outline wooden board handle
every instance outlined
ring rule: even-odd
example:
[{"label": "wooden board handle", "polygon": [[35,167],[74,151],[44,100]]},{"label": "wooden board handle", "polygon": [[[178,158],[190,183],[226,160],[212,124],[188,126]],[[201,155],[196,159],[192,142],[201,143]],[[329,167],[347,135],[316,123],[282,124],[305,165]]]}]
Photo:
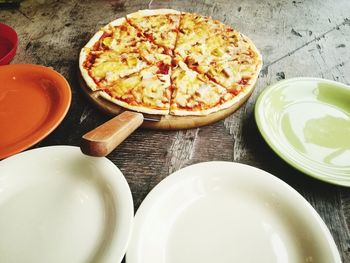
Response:
[{"label": "wooden board handle", "polygon": [[81,143],[81,149],[83,153],[88,155],[100,157],[108,155],[112,151],[143,123],[143,114],[129,111],[126,111],[108,121],[91,131],[83,135]]}]

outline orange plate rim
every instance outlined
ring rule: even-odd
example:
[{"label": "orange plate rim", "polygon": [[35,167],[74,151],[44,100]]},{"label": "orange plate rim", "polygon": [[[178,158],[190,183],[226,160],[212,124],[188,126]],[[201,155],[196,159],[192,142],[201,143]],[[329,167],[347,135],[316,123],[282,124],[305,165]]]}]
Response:
[{"label": "orange plate rim", "polygon": [[0,84],[4,78],[8,77],[7,72],[17,72],[13,74],[25,76],[32,74],[34,72],[47,76],[57,81],[58,85],[55,85],[55,88],[59,88],[62,95],[61,100],[60,98],[59,103],[51,101],[51,105],[55,105],[58,110],[52,117],[53,121],[49,123],[44,123],[38,127],[35,133],[34,132],[25,138],[29,141],[21,145],[21,140],[17,141],[15,146],[8,150],[4,149],[0,149],[0,160],[25,150],[36,144],[42,140],[54,131],[63,120],[67,113],[71,104],[72,95],[70,86],[68,82],[65,77],[58,72],[51,68],[45,66],[33,64],[12,64],[8,65],[0,65]]}]

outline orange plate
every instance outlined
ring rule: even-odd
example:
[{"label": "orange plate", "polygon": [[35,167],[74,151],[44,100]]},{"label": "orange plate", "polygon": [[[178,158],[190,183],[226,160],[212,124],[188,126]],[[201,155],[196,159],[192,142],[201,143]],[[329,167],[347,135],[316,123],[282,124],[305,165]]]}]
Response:
[{"label": "orange plate", "polygon": [[43,66],[28,64],[14,64],[10,65],[0,66],[0,159],[7,157],[26,149],[37,143],[51,133],[59,124],[63,119],[67,112],[71,101],[71,92],[69,84],[64,77],[57,72],[49,68]]}]

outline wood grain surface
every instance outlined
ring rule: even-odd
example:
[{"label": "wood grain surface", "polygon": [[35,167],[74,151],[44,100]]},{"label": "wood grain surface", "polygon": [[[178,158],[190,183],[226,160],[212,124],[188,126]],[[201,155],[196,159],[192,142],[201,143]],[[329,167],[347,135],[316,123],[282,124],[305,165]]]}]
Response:
[{"label": "wood grain surface", "polygon": [[140,129],[133,134],[108,156],[123,172],[131,188],[136,210],[151,189],[160,181],[171,173],[181,168],[194,163],[217,160],[239,162],[249,164],[265,170],[277,176],[294,188],[308,200],[321,216],[331,231],[344,262],[350,262],[350,189],[327,184],[311,178],[294,169],[282,160],[266,145],[258,131],[253,116],[254,105],[258,95],[266,86],[282,79],[303,76],[320,77],[350,84],[350,1],[346,0],[297,0],[261,1],[215,0],[181,0],[145,1],[139,0],[129,1],[119,0],[83,1],[74,0],[70,1],[52,1],[48,4],[0,10],[0,21],[10,25],[15,28],[19,35],[18,53],[12,63],[34,63],[52,67],[66,77],[71,84],[73,96],[72,105],[67,116],[61,125],[48,137],[35,147],[61,144],[78,146],[82,135],[107,120],[108,116],[93,107],[81,91],[77,77],[79,51],[99,28],[116,18],[140,9],[165,7],[208,15],[234,27],[252,39],[263,55],[264,65],[254,92],[247,102],[233,114],[223,120],[211,125],[199,128],[176,131],[160,131]]}]

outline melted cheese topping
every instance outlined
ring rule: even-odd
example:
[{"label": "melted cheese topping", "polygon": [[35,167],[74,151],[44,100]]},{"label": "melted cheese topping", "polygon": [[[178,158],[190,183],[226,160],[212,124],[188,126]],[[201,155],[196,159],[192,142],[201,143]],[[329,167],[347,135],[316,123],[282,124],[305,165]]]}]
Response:
[{"label": "melted cheese topping", "polygon": [[127,77],[118,79],[114,82],[107,88],[108,94],[115,99],[118,99],[126,102],[132,105],[139,105],[146,106],[150,108],[161,109],[169,109],[170,93],[170,75],[161,75],[157,74],[158,68],[157,66],[151,66],[140,71]]},{"label": "melted cheese topping", "polygon": [[188,58],[199,64],[211,65],[209,64],[214,60],[227,60],[232,59],[232,55],[230,51],[232,49],[230,43],[225,39],[221,33],[202,39],[195,44],[191,46],[187,45],[178,46],[176,52],[184,58]]},{"label": "melted cheese topping", "polygon": [[224,29],[225,25],[218,21],[214,20],[209,17],[188,13],[184,13],[181,18],[179,29],[179,34],[177,44],[177,46],[186,45],[190,44],[191,45],[208,37],[215,34],[219,31]]},{"label": "melted cheese topping", "polygon": [[250,83],[250,81],[253,77],[257,71],[257,65],[247,64],[243,64],[237,61],[221,61],[223,62],[218,62],[214,64],[207,73],[210,78],[215,80],[216,82],[225,87],[232,92],[236,93],[238,86],[242,86],[243,87]]},{"label": "melted cheese topping", "polygon": [[134,27],[129,24],[126,21],[123,25],[115,27],[110,26],[104,29],[105,33],[99,41],[100,45],[97,47],[100,49],[106,49],[113,50],[114,52],[119,54],[124,53],[139,53],[146,59],[150,61],[155,59],[154,56],[156,54],[162,54],[166,52],[164,48],[156,45],[147,39],[147,37],[141,32]]},{"label": "melted cheese topping", "polygon": [[171,62],[171,56],[164,54],[165,49],[156,45],[148,40],[140,31],[125,21],[122,25],[116,26],[108,26],[104,28],[104,32],[102,36],[89,53],[94,55],[94,60],[90,62],[88,68],[90,76],[98,83],[99,88],[103,88],[120,78],[127,76],[147,67],[151,64],[157,64],[159,61],[170,66]]},{"label": "melted cheese topping", "polygon": [[144,16],[140,16],[128,18],[128,21],[137,28],[141,30],[150,40],[157,44],[170,49],[174,49],[177,36],[177,29],[179,25],[180,15],[172,14],[166,15],[160,15]]},{"label": "melted cheese topping", "polygon": [[133,52],[137,47],[138,43],[146,40],[142,34],[136,29],[126,22],[121,25],[117,26],[112,26],[110,25],[104,28],[103,27],[104,34],[99,41],[100,43],[100,48],[104,47],[113,50],[118,53]]},{"label": "melted cheese topping", "polygon": [[114,81],[118,78],[126,76],[138,71],[143,68],[147,66],[146,62],[142,60],[140,54],[134,53],[122,54],[120,55],[112,51],[107,51],[100,54],[95,60],[90,70],[91,74],[96,81],[107,81],[107,83]]},{"label": "melted cheese topping", "polygon": [[203,81],[198,73],[188,68],[185,63],[179,60],[178,67],[173,70],[172,79],[173,86],[174,90],[172,97],[172,102],[171,109],[182,108],[206,109],[215,106],[219,104],[224,97],[227,92],[226,89],[212,82],[208,81]]},{"label": "melted cheese topping", "polygon": [[249,80],[253,77],[261,63],[259,55],[253,50],[251,44],[243,35],[231,28],[224,25],[220,26],[220,22],[214,23],[206,23],[202,26],[201,21],[190,15],[185,15],[186,21],[181,21],[180,28],[180,32],[185,25],[196,26],[196,30],[206,29],[209,32],[200,37],[197,37],[196,42],[190,45],[186,42],[178,44],[174,52],[181,56],[190,68],[207,75],[211,79],[235,93],[239,90],[238,85],[245,85],[249,84]]}]

